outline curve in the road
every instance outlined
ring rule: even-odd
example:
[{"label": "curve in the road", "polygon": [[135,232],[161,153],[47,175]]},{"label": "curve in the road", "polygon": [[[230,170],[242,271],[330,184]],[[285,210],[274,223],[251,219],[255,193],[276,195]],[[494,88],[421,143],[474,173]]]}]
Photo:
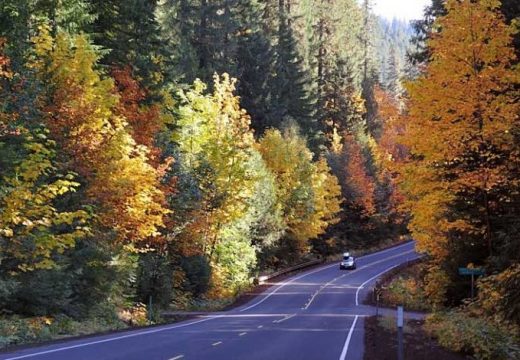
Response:
[{"label": "curve in the road", "polygon": [[404,262],[419,256],[413,251],[414,243],[409,243],[358,258],[358,270],[341,273],[338,264],[327,265],[295,276],[267,290],[257,298],[237,309],[222,313],[209,314],[201,319],[147,329],[80,340],[71,340],[65,343],[48,345],[1,354],[0,359],[13,360],[32,358],[39,360],[120,360],[137,360],[146,359],[155,360],[190,359],[205,360],[262,359],[299,360],[308,359],[361,360],[363,353],[363,318],[373,313],[372,309],[359,304],[359,298],[368,290],[367,286],[384,273]]}]

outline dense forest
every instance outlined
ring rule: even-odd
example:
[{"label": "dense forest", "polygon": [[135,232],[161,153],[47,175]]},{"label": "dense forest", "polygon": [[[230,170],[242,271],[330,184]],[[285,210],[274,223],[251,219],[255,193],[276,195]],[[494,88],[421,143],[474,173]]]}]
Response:
[{"label": "dense forest", "polygon": [[259,273],[286,267],[312,257],[332,255],[356,247],[371,247],[404,234],[406,217],[398,206],[402,201],[394,176],[384,158],[390,144],[382,140],[386,129],[378,113],[378,101],[390,101],[402,93],[401,81],[411,28],[406,22],[387,22],[372,15],[370,1],[360,4],[355,0],[321,1],[190,1],[4,0],[0,8],[1,65],[0,148],[0,308],[4,313],[26,316],[65,316],[75,320],[99,316],[112,319],[116,313],[139,314],[140,304],[154,303],[154,308],[188,308],[201,303],[233,298]]},{"label": "dense forest", "polygon": [[153,309],[185,308],[232,299],[249,286],[257,274],[283,268],[313,257],[328,257],[349,249],[374,247],[410,233],[427,257],[426,291],[432,304],[439,307],[459,305],[468,297],[468,283],[456,271],[463,266],[485,268],[487,276],[479,283],[478,309],[506,324],[520,323],[520,216],[519,37],[515,26],[520,10],[517,0],[433,1],[422,20],[410,23],[381,19],[373,14],[371,0],[3,0],[0,6],[0,313],[7,317],[62,318],[72,321],[101,318],[106,322],[142,316],[142,304],[154,303]]}]

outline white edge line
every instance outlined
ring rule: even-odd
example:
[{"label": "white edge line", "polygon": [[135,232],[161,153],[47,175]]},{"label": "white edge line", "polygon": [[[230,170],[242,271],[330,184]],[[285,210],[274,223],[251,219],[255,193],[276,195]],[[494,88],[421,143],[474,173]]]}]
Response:
[{"label": "white edge line", "polygon": [[[414,252],[414,249],[406,252],[388,257],[368,264],[360,268],[346,274],[340,276],[332,280],[323,286],[317,291],[314,294],[310,300],[302,310],[307,310],[316,297],[322,290],[331,285],[336,281],[342,278],[357,272],[365,268],[374,266],[374,265],[382,263],[392,259],[400,257],[409,253]],[[362,288],[365,283],[357,288],[356,295],[356,306],[358,306],[357,296],[359,292],[360,288]],[[395,267],[401,265],[399,264],[385,270],[383,273],[390,270]],[[367,280],[369,281],[374,278]]]},{"label": "white edge line", "polygon": [[355,326],[359,317],[360,316],[355,316],[354,320],[347,337],[344,344],[339,360],[345,360],[350,342],[352,337]]},{"label": "white edge line", "polygon": [[[330,264],[332,265],[325,266],[313,271],[304,274],[290,280],[284,283],[283,283],[271,292],[269,293],[263,298],[257,302],[243,309],[239,310],[239,312],[243,312],[253,308],[259,305],[265,301],[285,286],[290,284],[295,281],[307,276],[327,269],[333,267],[337,266],[337,264]],[[378,252],[371,254],[366,255],[359,257],[359,259],[369,257],[375,255],[379,255],[411,244],[414,242],[407,242],[407,243],[400,245]]]},{"label": "white edge line", "polygon": [[134,332],[130,334],[101,340],[64,347],[29,354],[5,359],[6,360],[15,360],[38,356],[58,352],[78,348],[97,344],[115,341],[127,338],[144,335],[151,334],[174,329],[188,326],[200,323],[221,317],[219,316],[214,316],[193,322],[171,326],[150,330],[138,332]]},{"label": "white edge line", "polygon": [[368,283],[379,277],[385,273],[390,271],[395,268],[399,266],[400,264],[396,265],[395,265],[379,273],[373,277],[367,280],[358,287],[356,293],[356,306],[359,306],[358,298],[360,290]]},{"label": "white edge line", "polygon": [[[222,316],[213,316],[197,321],[185,324],[176,325],[157,329],[139,332],[135,332],[127,335],[101,340],[69,346],[30,354],[7,358],[4,360],[15,360],[28,358],[72,349],[103,343],[115,341],[127,338],[161,332],[192,325],[214,319],[221,317]],[[314,271],[309,272],[290,280],[290,281],[283,283],[261,300],[255,303],[250,306],[240,310],[240,312],[246,311],[259,305],[265,301],[283,287],[306,276],[325,270],[332,267],[337,266],[337,264],[331,264],[331,265],[320,268]],[[413,242],[407,242],[407,243],[400,245],[375,253],[362,256],[358,258],[363,258],[381,254],[398,249],[411,244]],[[356,294],[356,306],[357,304],[357,293]],[[357,320],[357,315],[355,320]]]}]

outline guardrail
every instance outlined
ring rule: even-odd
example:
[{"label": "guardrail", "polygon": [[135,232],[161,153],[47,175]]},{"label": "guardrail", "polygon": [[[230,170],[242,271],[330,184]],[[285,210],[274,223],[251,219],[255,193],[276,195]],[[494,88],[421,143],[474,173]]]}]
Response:
[{"label": "guardrail", "polygon": [[[255,284],[262,284],[271,279],[278,276],[308,267],[320,264],[321,263],[339,261],[342,257],[343,252],[339,254],[333,255],[320,259],[314,260],[296,265],[292,267],[280,270],[276,272],[269,274],[261,275],[255,278]],[[364,256],[364,255],[383,250],[406,244],[413,240],[406,240],[395,243],[389,245],[381,248],[373,248],[361,250],[355,250],[351,252],[356,258]]]},{"label": "guardrail", "polygon": [[314,260],[303,263],[284,269],[278,271],[270,274],[262,275],[258,276],[256,280],[258,284],[262,284],[271,279],[281,275],[305,268],[323,263],[326,259],[316,259],[318,260]]}]

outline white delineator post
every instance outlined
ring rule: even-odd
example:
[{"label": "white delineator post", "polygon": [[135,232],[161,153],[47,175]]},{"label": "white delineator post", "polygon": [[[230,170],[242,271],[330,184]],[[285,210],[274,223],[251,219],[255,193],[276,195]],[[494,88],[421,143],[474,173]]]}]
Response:
[{"label": "white delineator post", "polygon": [[404,360],[403,338],[404,316],[404,311],[403,306],[398,306],[397,309],[397,317],[398,339],[398,360]]}]

